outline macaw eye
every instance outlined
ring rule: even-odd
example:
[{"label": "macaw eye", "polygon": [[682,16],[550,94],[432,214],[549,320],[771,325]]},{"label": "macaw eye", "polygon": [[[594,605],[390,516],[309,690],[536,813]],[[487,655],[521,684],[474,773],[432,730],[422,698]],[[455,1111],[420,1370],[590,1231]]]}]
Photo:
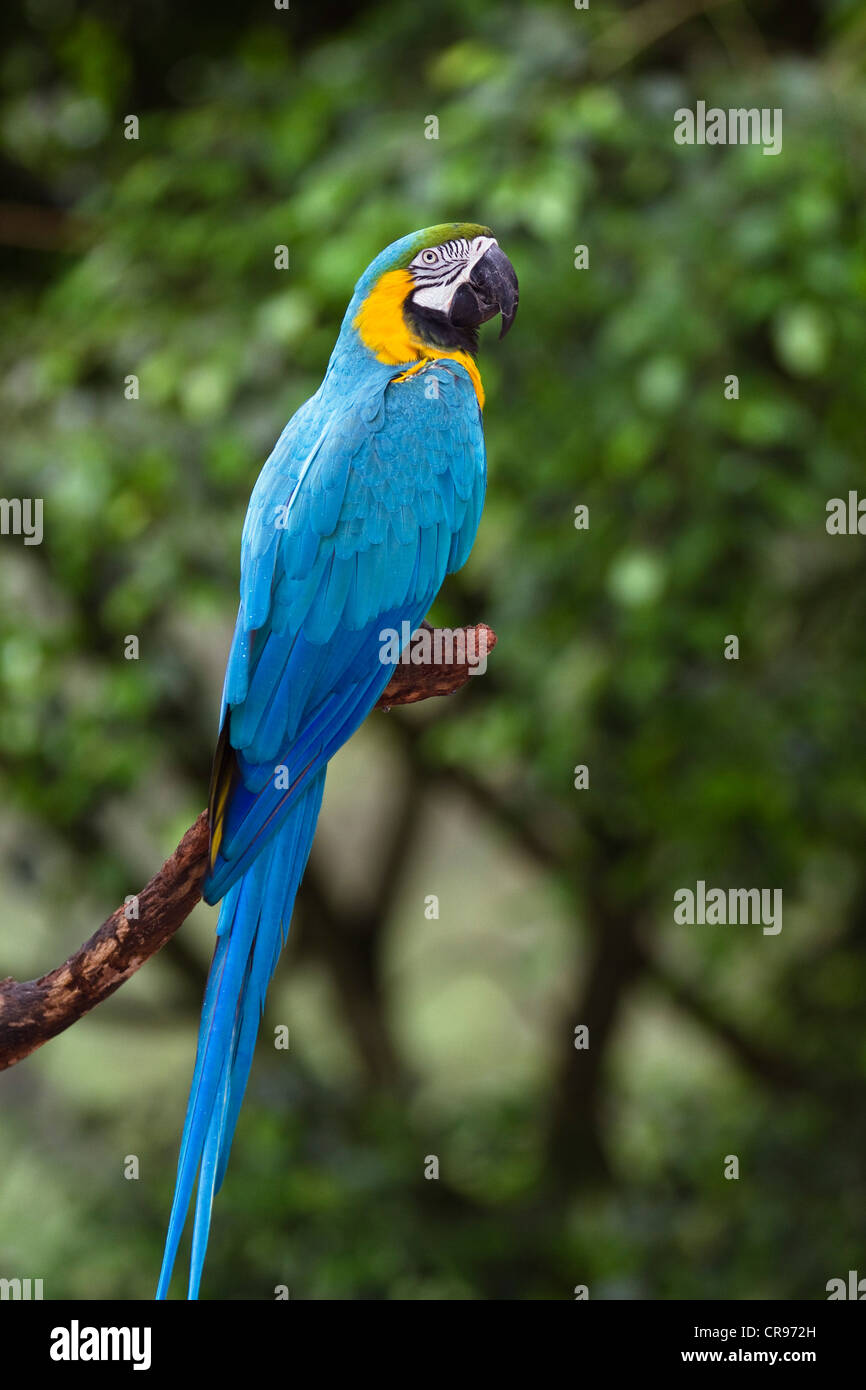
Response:
[{"label": "macaw eye", "polygon": [[435,251],[428,249],[423,252],[421,258],[423,263],[429,265],[435,264],[437,260],[437,255]]}]

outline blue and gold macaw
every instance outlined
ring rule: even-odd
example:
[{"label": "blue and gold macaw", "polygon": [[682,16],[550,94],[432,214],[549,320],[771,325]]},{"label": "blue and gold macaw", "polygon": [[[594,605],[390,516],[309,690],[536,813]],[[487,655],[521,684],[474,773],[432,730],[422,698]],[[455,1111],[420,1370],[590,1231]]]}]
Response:
[{"label": "blue and gold macaw", "polygon": [[188,1297],[197,1298],[215,1194],[222,1181],[248,1076],[267,987],[285,939],[320,809],[328,760],[366,719],[394,670],[383,658],[383,630],[412,631],[421,623],[447,574],[463,566],[476,536],[485,492],[486,466],[482,421],[483,391],[476,361],[479,326],[501,312],[503,337],[517,313],[518,287],[514,270],[488,227],[458,222],[425,229],[393,243],[372,262],[355,288],[322,384],[287,425],[255,484],[243,529],[239,611],[227,667],[209,803],[210,857],[202,896],[221,904],[157,1298],[165,1298],[197,1177]]}]

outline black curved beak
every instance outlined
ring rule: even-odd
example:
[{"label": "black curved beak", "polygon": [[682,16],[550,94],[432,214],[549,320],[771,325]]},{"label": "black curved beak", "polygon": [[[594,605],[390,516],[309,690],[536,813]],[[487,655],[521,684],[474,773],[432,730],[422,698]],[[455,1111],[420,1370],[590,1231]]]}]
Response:
[{"label": "black curved beak", "polygon": [[457,288],[448,313],[448,318],[456,328],[475,328],[501,313],[502,319],[500,339],[509,331],[517,312],[519,293],[518,281],[511,262],[498,245],[492,245],[476,263],[468,279]]}]

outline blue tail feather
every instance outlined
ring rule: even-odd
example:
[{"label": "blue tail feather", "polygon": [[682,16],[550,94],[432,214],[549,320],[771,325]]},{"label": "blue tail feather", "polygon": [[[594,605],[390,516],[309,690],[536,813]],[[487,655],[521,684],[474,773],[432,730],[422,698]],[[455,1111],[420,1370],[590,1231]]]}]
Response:
[{"label": "blue tail feather", "polygon": [[304,792],[277,833],[240,880],[233,885],[222,901],[217,929],[217,944],[206,988],[195,1067],[181,1143],[177,1178],[157,1296],[165,1299],[197,1177],[188,1298],[196,1298],[209,1234],[212,1199],[222,1180],[249,1072],[266,992],[288,929],[295,897],[309,854],[322,799],[325,776],[323,768]]},{"label": "blue tail feather", "polygon": [[[228,1099],[227,1118],[219,1152],[215,1191],[221,1187],[243,1098],[269,982],[273,974],[290,925],[290,908],[284,907],[280,913],[280,893],[276,890],[270,907],[275,908],[270,922],[263,916],[263,928],[258,935],[250,969],[250,976],[241,1001]],[[325,774],[323,770],[300,802],[296,813],[290,817],[294,842],[287,849],[283,864],[293,864],[292,903],[301,879],[315,831],[323,793]],[[289,837],[288,826],[276,838]]]}]

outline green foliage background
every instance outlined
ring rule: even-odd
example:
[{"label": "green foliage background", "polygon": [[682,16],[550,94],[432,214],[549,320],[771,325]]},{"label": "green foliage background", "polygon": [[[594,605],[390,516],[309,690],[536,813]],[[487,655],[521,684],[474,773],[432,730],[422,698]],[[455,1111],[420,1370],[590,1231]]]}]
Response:
[{"label": "green foliage background", "polygon": [[[455,698],[374,717],[332,766],[323,821],[286,958],[277,975],[210,1247],[204,1296],[355,1299],[567,1298],[584,1282],[593,1298],[825,1298],[825,1281],[864,1264],[866,816],[862,538],[826,535],[825,503],[862,484],[866,11],[860,3],[672,5],[458,3],[183,7],[34,0],[2,18],[2,495],[44,497],[45,543],[0,538],[0,851],[3,868],[0,973],[26,977],[51,968],[157,868],[204,802],[223,665],[235,612],[241,522],[254,477],[287,418],[318,384],[355,278],[380,247],[412,228],[460,217],[492,224],[521,276],[521,313],[507,342],[482,344],[491,486],[477,546],[434,610],[441,623],[490,622],[500,638],[487,675]],[[174,942],[105,1006],[1,1079],[0,1276],[43,1277],[46,1297],[150,1298],[158,1267],[215,913],[200,907]],[[673,111],[696,103],[782,108],[784,148],[675,146]],[[676,926],[672,893],[696,883],[784,889],[784,928]],[[277,1023],[291,1026],[288,1054],[268,1045]],[[139,635],[140,660],[123,660],[125,635]],[[590,1025],[590,1051],[572,1047],[577,1024]],[[590,790],[573,789],[575,765],[590,766]],[[425,895],[440,895],[440,920],[424,919]],[[427,1154],[439,1156],[440,1182],[423,1180]],[[739,662],[721,656],[729,633],[740,636]],[[285,243],[292,268],[274,270],[274,245]],[[137,143],[122,135],[127,113],[141,119]],[[728,1154],[739,1155],[740,1181],[723,1179]],[[590,506],[590,530],[574,529],[577,504]],[[128,373],[140,377],[140,400],[123,398]],[[140,1180],[123,1179],[128,1154],[140,1157]],[[589,246],[589,269],[574,269],[576,245]]]}]

